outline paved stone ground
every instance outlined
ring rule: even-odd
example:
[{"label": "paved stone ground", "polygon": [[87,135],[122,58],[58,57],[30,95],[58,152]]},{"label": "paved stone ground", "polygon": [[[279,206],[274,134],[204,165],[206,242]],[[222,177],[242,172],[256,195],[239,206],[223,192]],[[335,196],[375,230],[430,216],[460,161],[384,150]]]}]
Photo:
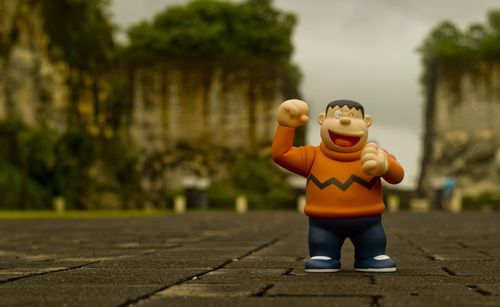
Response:
[{"label": "paved stone ground", "polygon": [[230,213],[210,213],[198,212],[154,218],[20,221],[0,221],[0,305],[97,306],[325,306],[500,306],[500,213],[474,213],[450,214],[437,212],[422,214],[404,212],[384,215],[384,222],[389,241],[388,252],[398,263],[398,271],[394,273],[367,274],[352,271],[353,250],[349,241],[343,249],[342,272],[327,274],[306,274],[302,266],[307,253],[307,218],[294,212],[258,212],[241,215]]}]

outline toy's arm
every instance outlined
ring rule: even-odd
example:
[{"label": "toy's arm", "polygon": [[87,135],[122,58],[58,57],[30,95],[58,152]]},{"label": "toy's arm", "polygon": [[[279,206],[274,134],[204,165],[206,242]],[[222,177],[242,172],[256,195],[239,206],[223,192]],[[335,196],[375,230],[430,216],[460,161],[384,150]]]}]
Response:
[{"label": "toy's arm", "polygon": [[362,167],[363,171],[367,174],[376,177],[380,177],[384,178],[387,182],[392,184],[396,184],[402,181],[404,176],[404,170],[393,155],[381,148],[374,142],[370,142],[366,144],[361,153],[361,157]]},{"label": "toy's arm", "polygon": [[387,156],[389,167],[386,173],[382,176],[384,180],[391,184],[395,184],[399,183],[403,180],[404,176],[404,171],[402,167],[393,155],[387,152]]},{"label": "toy's arm", "polygon": [[293,143],[295,132],[295,128],[278,125],[273,141],[272,148],[272,157],[275,162],[286,169],[297,174],[307,177],[309,173],[313,163],[316,151],[316,148],[312,146],[297,147],[293,147]]}]

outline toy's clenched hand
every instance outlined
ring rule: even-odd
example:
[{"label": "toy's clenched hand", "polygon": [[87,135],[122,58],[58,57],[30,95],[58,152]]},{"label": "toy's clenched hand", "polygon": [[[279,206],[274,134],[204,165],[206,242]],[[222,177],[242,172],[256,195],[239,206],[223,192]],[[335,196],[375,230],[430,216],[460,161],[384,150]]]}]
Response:
[{"label": "toy's clenched hand", "polygon": [[278,109],[277,116],[278,123],[282,126],[291,127],[293,128],[305,125],[307,124],[309,119],[308,115],[309,111],[308,105],[303,101],[295,99],[285,101],[280,105]]},{"label": "toy's clenched hand", "polygon": [[371,142],[366,144],[362,151],[361,156],[362,168],[363,172],[368,175],[376,177],[379,176],[383,176],[387,172],[389,167],[388,158],[386,152],[380,148],[378,146],[376,143]]}]

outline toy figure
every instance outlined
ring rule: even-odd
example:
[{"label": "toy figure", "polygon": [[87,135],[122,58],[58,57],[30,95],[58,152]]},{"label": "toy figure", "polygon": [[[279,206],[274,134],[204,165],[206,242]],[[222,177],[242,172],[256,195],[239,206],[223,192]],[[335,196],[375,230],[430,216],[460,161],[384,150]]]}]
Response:
[{"label": "toy figure", "polygon": [[293,143],[295,128],[308,123],[308,105],[300,100],[287,100],[280,105],[277,114],[278,126],[273,140],[272,151],[273,160],[282,167],[307,178],[305,214],[309,216],[309,245],[310,257],[305,264],[306,272],[336,272],[340,270],[340,250],[346,238],[351,240],[355,248],[355,260],[354,267],[355,271],[376,272],[396,272],[396,264],[389,256],[385,255],[386,243],[386,236],[381,223],[381,215],[385,208],[382,195],[381,177],[392,185],[401,182],[404,176],[404,171],[393,155],[380,148],[373,142],[367,143],[368,129],[372,123],[372,117],[364,113],[364,107],[357,102],[348,100],[336,100],[329,103],[325,112],[318,115],[317,119],[321,127],[320,132],[322,143],[318,146],[293,147]]}]

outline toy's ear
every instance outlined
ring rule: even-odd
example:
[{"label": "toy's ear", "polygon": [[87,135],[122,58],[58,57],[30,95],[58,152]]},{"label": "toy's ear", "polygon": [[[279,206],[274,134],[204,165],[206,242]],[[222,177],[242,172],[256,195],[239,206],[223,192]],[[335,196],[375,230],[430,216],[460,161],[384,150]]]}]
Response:
[{"label": "toy's ear", "polygon": [[370,127],[373,121],[372,116],[371,116],[367,114],[364,116],[364,120],[367,126]]},{"label": "toy's ear", "polygon": [[318,114],[316,120],[317,118],[318,123],[321,125],[322,125],[325,119],[326,115],[324,112],[322,112]]}]

